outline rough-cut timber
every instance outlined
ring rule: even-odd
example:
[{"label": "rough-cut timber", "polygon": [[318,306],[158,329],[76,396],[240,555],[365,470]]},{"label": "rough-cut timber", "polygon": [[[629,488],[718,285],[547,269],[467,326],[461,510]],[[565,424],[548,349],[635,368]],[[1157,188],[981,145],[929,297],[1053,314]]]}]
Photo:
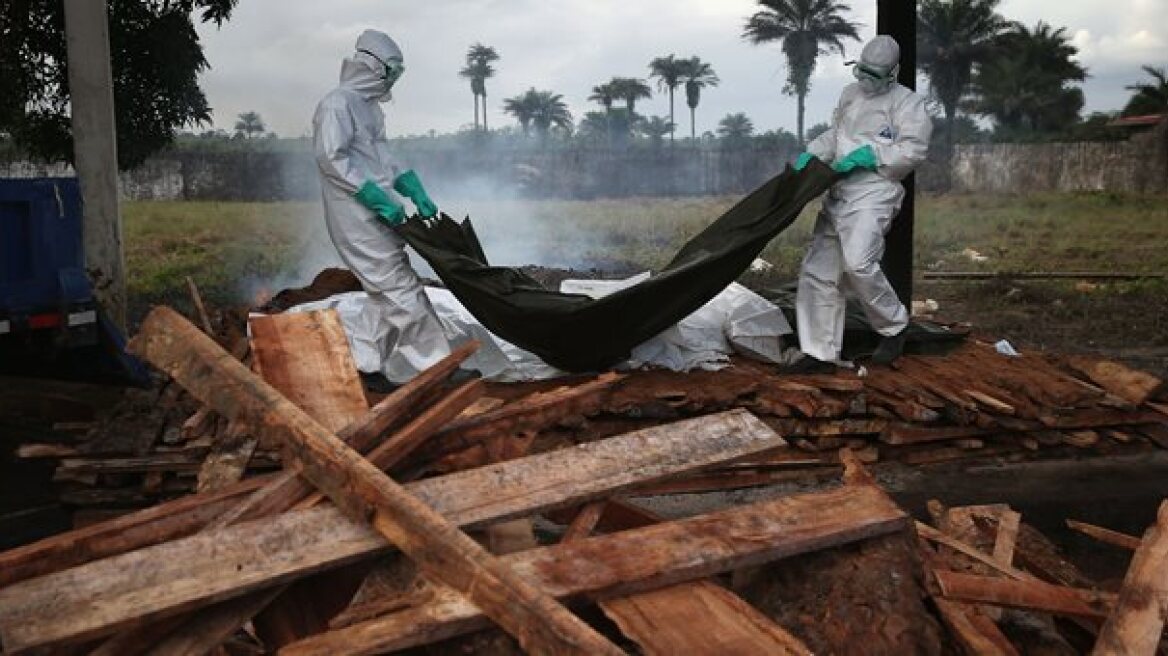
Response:
[{"label": "rough-cut timber", "polygon": [[1168,607],[1168,500],[1160,505],[1155,523],[1146,531],[1129,567],[1114,610],[1100,632],[1093,654],[1097,656],[1141,656],[1154,654],[1161,639]]},{"label": "rough-cut timber", "polygon": [[[210,494],[190,495],[111,520],[47,538],[23,547],[0,553],[0,588],[22,580],[189,535],[209,524],[219,527],[241,520],[265,516],[283,510],[313,491],[312,486],[294,473],[287,472],[251,478]],[[449,356],[388,396],[338,436],[347,439],[354,449],[365,452],[387,431],[392,429],[410,410],[431,398],[449,375],[478,348],[477,342],[471,342],[458,348]]]},{"label": "rough-cut timber", "polygon": [[[961,649],[968,656],[1018,656],[1018,652],[993,621],[975,606],[952,601],[933,593],[932,598],[942,620]],[[919,551],[925,563],[935,569],[943,565],[944,559],[921,539]],[[991,563],[997,563],[990,556],[984,558]],[[918,529],[925,525],[917,523]]]},{"label": "rough-cut timber", "polygon": [[[645,654],[666,656],[680,653],[716,656],[767,654],[790,655],[812,653],[801,641],[733,593],[710,580],[703,579],[621,597],[602,599],[600,605],[605,614],[617,624],[625,635],[634,640]],[[585,538],[603,517],[607,508],[612,508],[621,502],[595,502],[582,507],[561,539],[565,543]],[[648,511],[622,504],[618,510],[626,520],[631,520],[641,528],[665,521]]]},{"label": "rough-cut timber", "polygon": [[1074,520],[1066,520],[1067,527],[1102,542],[1125,549],[1134,551],[1139,548],[1141,542],[1140,538],[1102,527],[1087,523]]},{"label": "rough-cut timber", "polygon": [[1114,596],[1096,591],[1064,587],[1033,580],[1023,581],[989,577],[939,570],[935,570],[934,575],[940,587],[943,596],[954,601],[985,604],[1076,617],[1105,617],[1114,602]]},{"label": "rough-cut timber", "polygon": [[212,493],[186,496],[164,504],[47,538],[28,545],[0,553],[0,589],[26,579],[65,569],[73,566],[189,535],[230,509],[281,474],[271,474],[249,479]]},{"label": "rough-cut timber", "polygon": [[1133,404],[1142,404],[1163,387],[1163,381],[1145,372],[1131,369],[1119,363],[1105,360],[1100,360],[1079,356],[1071,356],[1066,360],[1072,368],[1088,377],[1092,381],[1109,392]]},{"label": "rough-cut timber", "polygon": [[[362,523],[348,519],[332,506],[323,506],[220,529],[117,556],[0,590],[0,637],[8,627],[33,621],[57,625],[34,629],[47,640],[50,633],[61,640],[80,639],[109,632],[151,616],[162,617],[379,553],[390,547],[385,538]],[[784,446],[781,438],[747,412],[741,410],[669,424],[579,446],[408,484],[406,490],[459,525],[472,527],[592,500],[630,487],[641,480],[668,476]],[[104,611],[93,607],[99,598]],[[140,574],[124,576],[129,570]]]},{"label": "rough-cut timber", "polygon": [[432,460],[445,454],[473,447],[498,436],[504,436],[545,429],[568,417],[593,414],[599,410],[612,392],[614,386],[623,380],[624,376],[610,372],[588,382],[543,393],[537,393],[494,410],[453,422],[419,450],[415,458],[422,461]]},{"label": "rough-cut timber", "polygon": [[[667,523],[504,556],[504,563],[556,597],[588,595],[603,598],[641,592],[729,570],[903,530],[909,525],[909,518],[879,490],[868,486],[848,486],[830,491],[792,496]],[[433,600],[423,605],[312,637],[285,647],[283,655],[330,654],[372,654],[428,643],[490,626],[478,609],[457,596],[439,591]]]},{"label": "rough-cut timber", "polygon": [[[334,310],[252,316],[248,321],[255,371],[267,382],[330,431],[340,431],[367,413],[368,403],[339,315]],[[324,628],[330,616],[347,606],[366,571],[366,565],[356,565],[298,582],[286,590],[252,620],[255,631],[265,645],[275,647]],[[195,637],[209,651],[219,640],[217,633],[202,626]],[[476,394],[465,401],[478,400]],[[465,403],[460,400],[455,412]],[[178,639],[173,632],[168,640]]]},{"label": "rough-cut timber", "polygon": [[310,312],[252,316],[248,321],[256,373],[298,407],[303,409],[328,431],[337,432],[367,412],[368,404],[341,322],[334,309]]},{"label": "rough-cut timber", "polygon": [[569,653],[620,653],[618,649],[544,593],[524,581],[430,507],[421,502],[246,368],[172,309],[160,307],[153,310],[128,348],[169,374],[193,396],[229,418],[250,420],[264,426],[282,441],[287,456],[298,463],[302,473],[352,516],[370,518],[374,526],[421,567],[429,577],[452,587],[474,603],[529,650]]},{"label": "rough-cut timber", "polygon": [[813,653],[806,645],[732,592],[708,579],[602,601],[604,611],[620,628],[623,633],[638,643],[643,653],[652,656],[672,656],[676,654],[699,656],[753,656],[761,654],[780,656],[808,656]]}]

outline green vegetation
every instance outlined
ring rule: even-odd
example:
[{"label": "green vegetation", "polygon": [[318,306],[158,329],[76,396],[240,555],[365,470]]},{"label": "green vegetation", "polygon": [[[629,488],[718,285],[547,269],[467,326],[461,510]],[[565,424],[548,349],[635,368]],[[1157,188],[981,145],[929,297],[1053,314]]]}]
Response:
[{"label": "green vegetation", "polygon": [[[1005,196],[988,198],[956,195],[921,198],[918,202],[916,258],[919,270],[1045,271],[1058,270],[1168,272],[1168,205],[1163,198],[1094,194],[1038,194],[1025,197]],[[310,248],[327,243],[317,203],[240,203],[136,202],[125,205],[127,254],[131,293],[142,304],[185,295],[184,277],[190,274],[216,303],[232,303],[250,298],[256,285],[297,273],[299,260]],[[446,209],[473,216],[490,257],[501,257],[500,247],[529,257],[525,261],[622,270],[662,267],[682,243],[731,206],[733,198],[678,198],[583,201],[447,202]],[[775,265],[775,277],[793,279],[810,236],[818,203],[810,205],[798,222],[768,246],[762,257]],[[988,259],[976,263],[967,248]]]}]

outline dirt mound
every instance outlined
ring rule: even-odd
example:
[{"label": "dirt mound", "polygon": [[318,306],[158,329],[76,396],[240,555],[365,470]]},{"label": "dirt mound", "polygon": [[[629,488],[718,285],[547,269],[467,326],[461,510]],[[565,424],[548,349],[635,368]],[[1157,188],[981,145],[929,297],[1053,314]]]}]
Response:
[{"label": "dirt mound", "polygon": [[310,285],[297,289],[287,289],[279,292],[266,303],[256,309],[261,312],[268,313],[282,312],[292,307],[305,303],[322,300],[334,295],[347,292],[361,291],[362,287],[359,281],[353,273],[346,269],[336,268],[330,268],[322,271],[316,276]]}]

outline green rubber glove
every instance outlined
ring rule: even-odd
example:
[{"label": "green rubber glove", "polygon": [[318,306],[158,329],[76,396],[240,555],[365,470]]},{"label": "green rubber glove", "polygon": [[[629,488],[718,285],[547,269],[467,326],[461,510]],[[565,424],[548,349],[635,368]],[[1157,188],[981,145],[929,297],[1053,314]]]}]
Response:
[{"label": "green rubber glove", "polygon": [[812,160],[817,158],[809,152],[803,152],[798,157],[794,165],[794,170],[798,172],[803,170]]},{"label": "green rubber glove", "polygon": [[366,180],[353,196],[363,205],[371,210],[388,225],[395,226],[402,224],[406,219],[406,214],[403,207],[392,198],[372,180]]},{"label": "green rubber glove", "polygon": [[411,199],[417,208],[420,215],[426,218],[430,218],[436,215],[439,210],[430,198],[424,188],[420,179],[414,171],[410,169],[400,174],[394,181],[394,190],[404,196]]},{"label": "green rubber glove", "polygon": [[871,145],[865,145],[854,150],[833,165],[833,168],[840,173],[848,173],[858,168],[876,171],[878,165],[878,161],[874,150]]}]

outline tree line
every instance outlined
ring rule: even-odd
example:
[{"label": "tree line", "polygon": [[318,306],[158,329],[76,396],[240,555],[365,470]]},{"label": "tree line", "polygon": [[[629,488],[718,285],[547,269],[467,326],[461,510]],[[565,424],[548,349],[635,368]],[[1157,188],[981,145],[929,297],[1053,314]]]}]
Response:
[{"label": "tree line", "polygon": [[[956,140],[987,137],[978,120],[993,126],[989,137],[999,140],[1025,140],[1052,135],[1093,138],[1106,133],[1107,114],[1081,119],[1085,99],[1080,85],[1089,75],[1065,29],[1041,21],[1029,27],[998,14],[1000,0],[918,0],[918,58],[940,121],[939,139],[948,153]],[[229,19],[238,0],[146,0],[108,3],[120,168],[131,168],[174,141],[182,131],[211,123],[211,110],[198,84],[198,74],[208,67],[195,25],[198,21],[221,24]],[[704,92],[720,83],[712,64],[696,56],[670,54],[652,59],[645,78],[617,76],[594,85],[588,100],[600,106],[575,120],[561,92],[533,88],[503,101],[503,110],[515,119],[518,131],[540,144],[555,136],[618,146],[642,139],[656,145],[675,138],[677,127],[675,96],[682,92],[689,111],[689,138],[697,141],[696,116]],[[59,0],[22,0],[0,4],[0,118],[0,140],[36,158],[58,161],[72,159],[63,5]],[[849,20],[850,6],[831,0],[758,0],[758,10],[744,19],[740,37],[755,45],[779,44],[787,72],[783,92],[795,98],[796,132],[775,131],[755,136],[752,120],[741,113],[730,113],[719,122],[717,132],[701,135],[729,145],[794,139],[800,145],[813,135],[805,127],[805,102],[819,57],[844,56],[846,43],[859,41],[858,23]],[[487,82],[496,75],[503,59],[494,47],[476,43],[468,49],[464,68],[457,73],[469,81],[474,102],[474,132],[489,132]],[[1168,66],[1144,65],[1142,78],[1126,88],[1133,93],[1119,115],[1168,113]],[[636,112],[637,103],[653,95],[652,83],[669,98],[669,116],[642,116]],[[257,112],[241,114],[235,130],[242,137],[262,136],[266,131]]]}]

